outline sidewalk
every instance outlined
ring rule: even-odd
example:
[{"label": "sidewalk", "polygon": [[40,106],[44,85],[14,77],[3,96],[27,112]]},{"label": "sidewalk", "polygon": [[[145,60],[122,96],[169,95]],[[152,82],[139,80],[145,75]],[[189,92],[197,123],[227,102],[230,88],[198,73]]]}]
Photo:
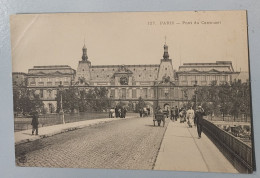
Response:
[{"label": "sidewalk", "polygon": [[181,123],[178,121],[174,122],[170,121],[167,127],[157,158],[155,165],[154,170],[164,170],[187,171],[214,172],[239,173],[211,141],[206,135],[202,133],[201,139],[198,138],[196,127],[188,128],[187,123]]},{"label": "sidewalk", "polygon": [[[14,133],[15,141],[15,145],[28,142],[37,140],[43,138],[53,136],[53,135],[65,132],[72,130],[78,129],[93,125],[101,123],[110,122],[110,121],[119,120],[123,118],[105,118],[103,119],[99,119],[82,121],[70,123],[55,125],[44,127],[40,127],[39,130],[39,135],[32,135],[32,130],[30,129],[17,132]],[[125,118],[131,118],[131,116],[127,117]]]}]

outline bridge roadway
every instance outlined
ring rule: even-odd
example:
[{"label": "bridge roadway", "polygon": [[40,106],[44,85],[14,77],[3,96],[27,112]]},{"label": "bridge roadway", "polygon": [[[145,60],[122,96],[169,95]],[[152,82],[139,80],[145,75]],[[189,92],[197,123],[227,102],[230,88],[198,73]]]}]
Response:
[{"label": "bridge roadway", "polygon": [[239,173],[218,149],[212,141],[203,133],[202,136],[199,140],[197,132],[196,127],[188,128],[187,123],[181,123],[178,121],[173,122],[169,122],[160,148],[154,168],[154,170],[164,170],[187,171],[212,172],[214,172]]},{"label": "bridge roadway", "polygon": [[[31,130],[27,130],[15,133],[16,147],[16,162],[18,166],[47,167],[65,167],[88,168],[136,169],[172,170],[179,171],[225,172],[237,173],[236,169],[229,162],[211,141],[203,134],[200,140],[197,136],[196,127],[188,128],[187,123],[172,122],[167,118],[166,127],[153,126],[151,117],[142,118],[136,117],[123,119],[115,118],[110,118],[94,120],[90,120],[73,123],[63,124],[39,128],[39,136],[30,136]],[[23,151],[27,159],[25,163],[18,161]],[[65,132],[76,128],[82,128],[69,132]],[[99,122],[101,124],[92,125]],[[102,122],[107,121],[107,123]]]}]

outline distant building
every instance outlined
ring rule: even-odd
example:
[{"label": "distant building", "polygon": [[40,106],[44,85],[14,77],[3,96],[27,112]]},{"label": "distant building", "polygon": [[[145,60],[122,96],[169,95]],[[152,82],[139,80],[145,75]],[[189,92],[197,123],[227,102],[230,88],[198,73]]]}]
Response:
[{"label": "distant building", "polygon": [[117,101],[122,100],[132,101],[134,108],[137,103],[139,97],[145,99],[147,104],[151,106],[159,105],[161,107],[169,106],[171,107],[176,105],[181,106],[186,102],[191,99],[194,93],[194,88],[192,87],[196,84],[200,86],[209,86],[213,80],[219,84],[231,81],[239,77],[239,72],[234,71],[231,61],[218,61],[215,63],[184,63],[181,67],[180,65],[178,71],[173,70],[174,62],[169,58],[168,47],[165,43],[164,48],[163,57],[160,61],[160,64],[134,65],[92,65],[87,55],[87,49],[85,44],[82,49],[82,57],[78,64],[77,71],[66,65],[40,66],[35,66],[31,69],[28,70],[28,74],[22,73],[13,73],[13,80],[15,84],[22,83],[29,88],[39,94],[44,103],[46,109],[48,113],[56,112],[57,106],[57,101],[55,100],[60,83],[64,86],[100,86],[107,87],[108,91],[108,97]]},{"label": "distant building", "polygon": [[109,97],[116,99],[138,99],[140,96],[144,99],[154,99],[155,95],[154,86],[158,84],[167,78],[167,81],[173,84],[175,83],[175,71],[173,70],[172,59],[169,60],[168,47],[165,43],[164,50],[163,59],[160,60],[160,64],[152,65],[148,64],[148,65],[92,65],[88,58],[87,53],[87,49],[84,44],[82,51],[83,51],[81,62],[79,61],[75,80],[77,85],[105,86],[109,87]]},{"label": "distant building", "polygon": [[239,72],[235,72],[233,68],[232,63],[231,61],[218,61],[215,63],[185,63],[181,66],[179,66],[179,70],[176,73],[178,80],[178,84],[181,86],[193,86],[197,81],[197,85],[204,86],[211,85],[212,81],[216,81],[218,85],[219,84],[232,81],[235,78],[239,75]]},{"label": "distant building", "polygon": [[35,66],[31,69],[28,70],[27,79],[29,89],[30,88],[36,92],[40,97],[43,101],[45,109],[50,113],[56,112],[57,106],[57,102],[55,99],[57,94],[57,90],[60,84],[64,86],[70,86],[74,80],[75,74],[75,70],[70,67],[71,66],[65,65],[54,65],[52,66]]}]

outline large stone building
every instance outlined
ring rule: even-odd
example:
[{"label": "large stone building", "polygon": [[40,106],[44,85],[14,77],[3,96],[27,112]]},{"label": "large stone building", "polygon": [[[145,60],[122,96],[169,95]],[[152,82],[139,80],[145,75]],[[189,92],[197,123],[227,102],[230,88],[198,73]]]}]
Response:
[{"label": "large stone building", "polygon": [[190,85],[193,86],[197,81],[197,85],[205,86],[210,85],[212,81],[216,81],[218,85],[227,82],[233,81],[233,79],[237,77],[239,74],[239,72],[235,72],[233,68],[232,63],[231,61],[218,61],[215,63],[185,63],[181,66],[179,66],[179,69],[177,73],[177,77],[179,81],[179,85],[182,86],[186,86]]},{"label": "large stone building", "polygon": [[[109,88],[109,94],[110,98],[118,99],[135,100],[140,97],[154,104],[153,101],[159,100],[158,104],[162,107],[163,105],[168,104],[171,106],[176,105],[182,105],[185,100],[190,100],[195,91],[189,86],[193,86],[196,84],[202,86],[210,85],[212,81],[216,81],[219,84],[232,81],[239,73],[234,71],[231,61],[218,61],[215,63],[185,63],[181,66],[179,66],[179,71],[174,71],[173,68],[174,62],[169,58],[168,47],[165,43],[164,48],[163,59],[160,60],[160,64],[156,65],[92,65],[87,55],[87,49],[84,44],[82,59],[78,64],[76,79],[76,85],[105,86]],[[185,88],[186,85],[189,88]]]},{"label": "large stone building", "polygon": [[[180,108],[186,101],[190,100],[194,92],[194,85],[196,84],[202,86],[210,85],[212,81],[216,81],[218,84],[235,80],[240,73],[234,71],[231,61],[218,61],[215,63],[184,63],[177,72],[173,69],[174,64],[173,60],[169,58],[168,47],[165,43],[163,47],[163,58],[158,60],[159,64],[135,65],[92,65],[87,55],[87,49],[85,44],[82,49],[82,57],[78,64],[77,71],[66,65],[46,66],[35,66],[31,69],[28,70],[28,74],[12,74],[15,76],[23,77],[28,87],[38,93],[43,101],[47,112],[55,112],[57,107],[56,95],[60,84],[64,86],[90,86],[88,88],[94,86],[102,86],[108,88],[108,97],[115,100],[117,102],[123,100],[132,101],[134,106],[140,96],[150,105],[159,105],[163,107],[166,105],[173,106],[178,105]],[[18,78],[13,77],[13,80]]]},{"label": "large stone building", "polygon": [[55,112],[57,107],[57,101],[55,100],[57,93],[58,88],[59,90],[59,85],[68,86],[70,86],[74,80],[76,71],[69,66],[67,65],[55,65],[51,66],[35,66],[31,69],[28,70],[27,79],[27,83],[29,88],[37,93],[43,101],[46,111],[46,112],[51,113]]}]

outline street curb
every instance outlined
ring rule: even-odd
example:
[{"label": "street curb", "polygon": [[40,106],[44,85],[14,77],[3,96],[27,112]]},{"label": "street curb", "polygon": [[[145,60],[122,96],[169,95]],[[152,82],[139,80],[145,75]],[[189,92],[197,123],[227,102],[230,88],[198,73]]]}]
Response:
[{"label": "street curb", "polygon": [[[20,144],[31,142],[44,138],[50,137],[55,135],[67,132],[72,131],[79,129],[86,128],[84,127],[92,126],[105,123],[114,121],[118,121],[122,119],[122,118],[114,118],[113,120],[106,120],[94,123],[88,123],[84,125],[74,126],[67,128],[61,129],[57,131],[55,131],[51,133],[42,135],[34,136],[33,138],[25,139],[15,142],[15,146],[19,145]],[[126,117],[128,118],[123,118],[124,119],[130,119],[135,117]]]}]

